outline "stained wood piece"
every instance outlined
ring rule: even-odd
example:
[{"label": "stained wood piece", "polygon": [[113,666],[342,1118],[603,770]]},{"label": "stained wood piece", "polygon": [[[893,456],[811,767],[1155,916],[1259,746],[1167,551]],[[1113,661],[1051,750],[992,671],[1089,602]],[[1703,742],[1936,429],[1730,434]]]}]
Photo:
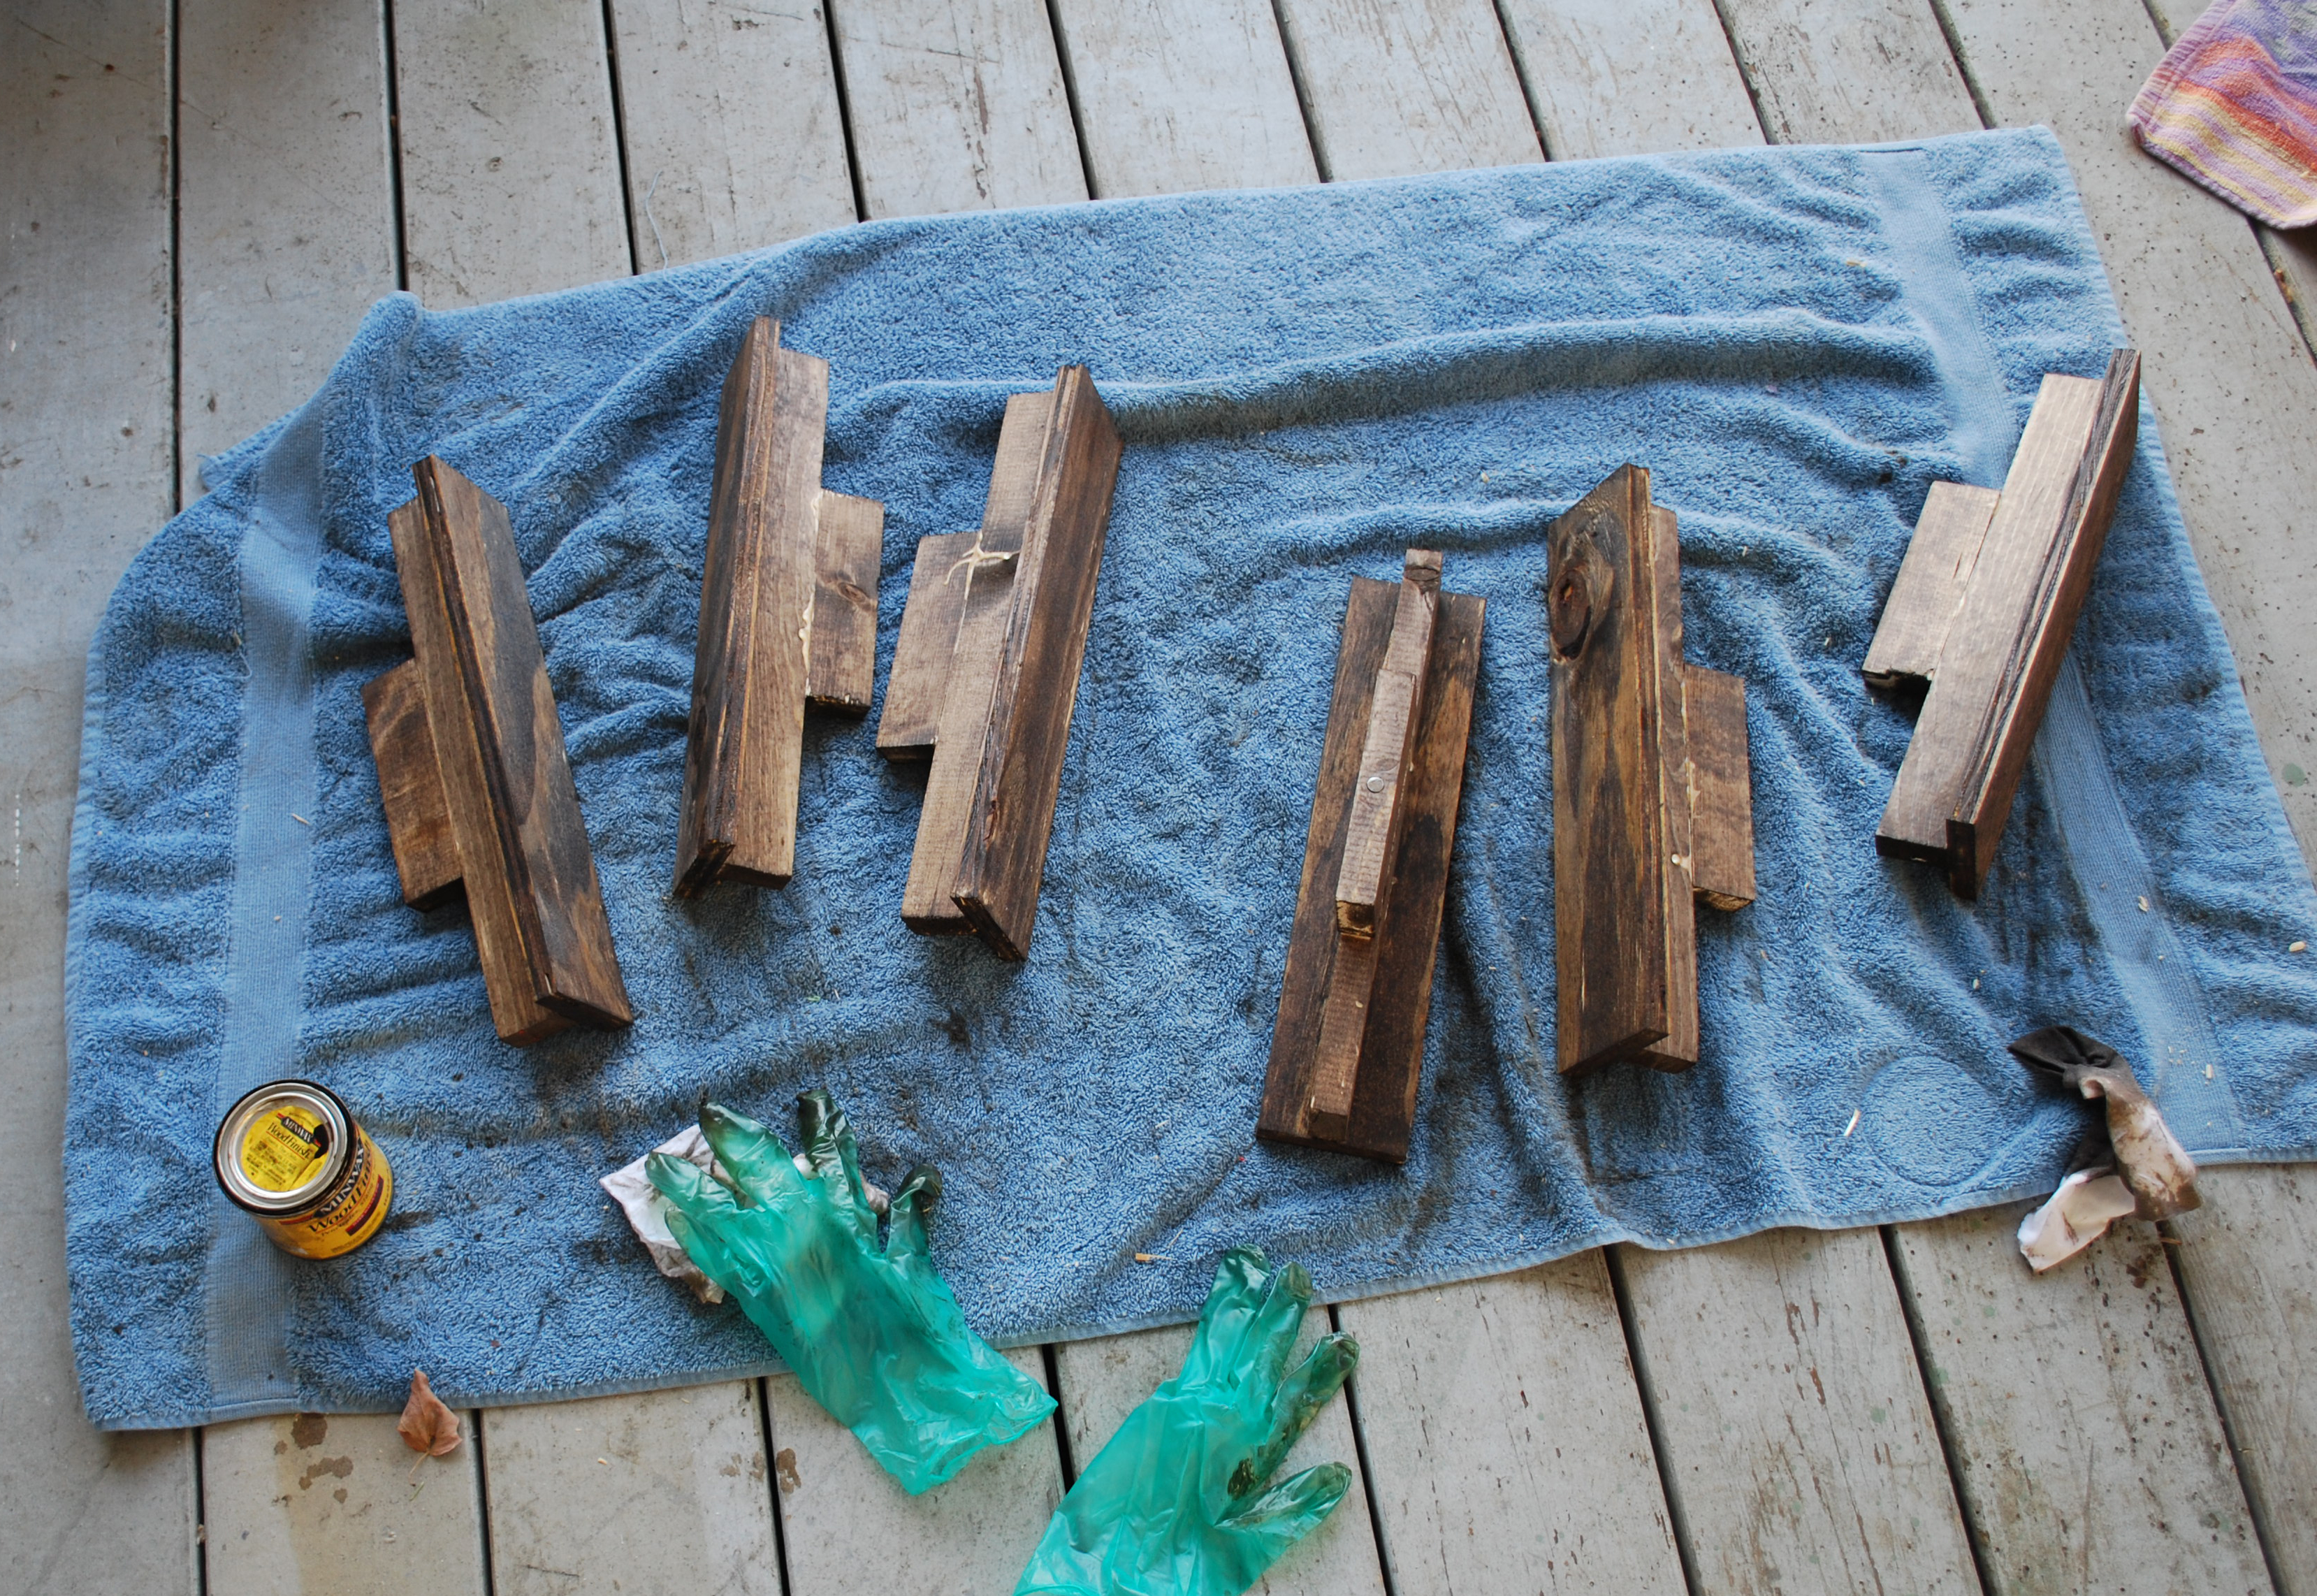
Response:
[{"label": "stained wood piece", "polygon": [[[416,678],[497,1033],[514,1045],[538,1041],[575,1023],[616,1028],[631,1019],[507,513],[503,505],[432,455],[413,467],[419,496],[390,514],[389,527],[413,638]],[[413,743],[407,713],[371,719],[389,735],[372,750],[401,792]],[[397,856],[440,857],[423,839],[404,839]],[[379,697],[390,709],[399,692],[390,686]],[[403,808],[406,824],[424,809]]]},{"label": "stained wood piece", "polygon": [[1955,616],[1962,604],[1986,533],[2001,497],[1997,490],[1937,481],[1931,487],[1861,671],[1871,686],[1884,689],[1928,685]]},{"label": "stained wood piece", "polygon": [[426,910],[462,895],[461,868],[427,718],[424,687],[416,660],[408,661],[366,684],[362,692],[368,731],[375,756],[392,847],[406,904]]},{"label": "stained wood piece", "polygon": [[792,875],[806,701],[865,713],[871,695],[883,507],[878,502],[825,491],[819,483],[828,398],[828,363],[781,346],[779,323],[758,317],[744,338],[723,387],[697,642],[674,890],[690,897],[724,880],[777,889]]},{"label": "stained wood piece", "polygon": [[926,536],[918,541],[894,658],[888,677],[876,737],[877,753],[890,760],[930,759],[936,743],[950,669],[971,582],[961,562],[977,542],[978,531]]},{"label": "stained wood piece", "polygon": [[1691,767],[1691,853],[1693,886],[1698,900],[1724,911],[1743,908],[1754,901],[1756,886],[1750,797],[1750,766],[1743,678],[1691,664],[1685,670],[1687,748]]},{"label": "stained wood piece", "polygon": [[1362,937],[1372,935],[1385,883],[1385,862],[1394,854],[1406,810],[1400,800],[1403,776],[1413,768],[1425,676],[1428,666],[1443,560],[1437,551],[1411,550],[1406,557],[1392,629],[1378,674],[1353,794],[1343,864],[1337,888],[1337,922],[1343,932]]},{"label": "stained wood piece", "polygon": [[[1438,589],[1439,557],[1416,551],[1408,563],[1417,578],[1395,584],[1355,578],[1347,606],[1257,1134],[1265,1140],[1327,1148],[1395,1162],[1406,1161],[1413,1126],[1436,956],[1454,840],[1485,610],[1483,599]],[[1400,776],[1373,918],[1364,931],[1343,928],[1339,895],[1368,774],[1364,761],[1380,720],[1391,726],[1387,696],[1415,586],[1422,586],[1430,637],[1420,676],[1408,691],[1414,710]]]},{"label": "stained wood piece", "polygon": [[[2101,381],[2046,375],[1932,668],[1929,691],[1874,839],[1879,853],[1939,864],[1959,896],[1975,899],[1994,852],[2098,557],[2136,439],[2139,362],[2131,350],[2116,351]],[[1933,581],[1893,590],[1902,613],[1884,619],[1901,639],[1927,632],[1941,596]]]},{"label": "stained wood piece", "polygon": [[806,696],[810,704],[865,715],[873,692],[879,578],[882,547],[883,506],[880,501],[823,490],[819,498],[815,592],[811,617]]},{"label": "stained wood piece", "polygon": [[[903,694],[908,717],[880,731],[880,749],[897,758],[923,747],[923,713],[940,677],[927,789],[904,896],[903,922],[927,935],[972,931],[1002,957],[1027,957],[1121,450],[1120,439],[1085,367],[1064,367],[1051,394],[1015,395],[1007,405],[981,527],[932,580],[949,550],[920,551],[902,629],[910,638]],[[944,655],[939,641],[956,605],[955,640]]]},{"label": "stained wood piece", "polygon": [[1686,664],[1681,617],[1677,518],[1651,503],[1649,472],[1623,466],[1556,522],[1548,537],[1559,1070],[1574,1073],[1626,1059],[1665,1070],[1686,1070],[1699,1056],[1695,904],[1742,907],[1755,890],[1742,681]]}]

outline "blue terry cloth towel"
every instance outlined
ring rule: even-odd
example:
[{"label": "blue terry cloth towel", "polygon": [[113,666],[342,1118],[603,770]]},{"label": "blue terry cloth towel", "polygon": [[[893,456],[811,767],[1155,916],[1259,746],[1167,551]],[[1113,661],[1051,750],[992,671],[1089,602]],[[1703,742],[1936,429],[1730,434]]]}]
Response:
[{"label": "blue terry cloth towel", "polygon": [[[885,222],[633,280],[453,313],[383,300],[311,403],[209,466],[211,491],[153,540],[114,595],[93,653],[72,872],[67,1203],[74,1331],[87,1409],[113,1428],[399,1403],[414,1365],[460,1405],[634,1390],[764,1370],[769,1351],[733,1306],[704,1307],[657,1273],[595,1182],[720,1101],[787,1127],[797,1091],[826,1085],[854,1116],[872,1179],[940,1165],[935,1258],[979,1330],[1010,1344],[1192,1319],[1221,1249],[1258,1242],[1342,1298],[1506,1270],[1621,1238],[1656,1247],[1937,1215],[2049,1189],[2081,1122],[2003,1054],[2008,1037],[2063,1020],[2117,1045],[2203,1160],[2317,1155],[2317,901],[2261,761],[2222,632],[2187,545],[2151,414],[2024,794],[1979,902],[1871,842],[1913,722],[1863,687],[1857,668],[1931,481],[1998,485],[2043,372],[2097,375],[2123,334],[2060,148],[2034,130],[1874,148],[1776,148]],[[885,501],[879,684],[890,664],[917,538],[977,524],[1005,399],[1086,362],[1127,439],[1030,959],[907,932],[898,914],[925,777],[873,755],[873,722],[809,716],[795,879],[785,890],[669,894],[720,381],[757,314],[831,363],[827,485]],[[1704,1063],[1680,1077],[1622,1067],[1576,1083],[1555,1076],[1544,530],[1624,461],[1679,515],[1689,657],[1748,679],[1760,901],[1699,919]],[[496,1041],[467,920],[401,905],[358,690],[408,650],[386,518],[433,451],[509,506],[637,1024],[514,1050]],[[1402,1169],[1253,1140],[1349,579],[1393,577],[1410,544],[1445,551],[1448,586],[1489,599],[1483,659],[1412,1155]],[[221,1110],[250,1084],[296,1074],[339,1090],[391,1157],[397,1192],[384,1233],[337,1262],[289,1260],[214,1193],[207,1156]]]}]

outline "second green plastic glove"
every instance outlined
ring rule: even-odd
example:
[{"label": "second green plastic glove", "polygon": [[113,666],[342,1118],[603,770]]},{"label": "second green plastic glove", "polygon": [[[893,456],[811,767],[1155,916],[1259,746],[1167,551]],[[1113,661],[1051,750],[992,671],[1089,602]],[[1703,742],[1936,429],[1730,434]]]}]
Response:
[{"label": "second green plastic glove", "polygon": [[1357,1361],[1357,1343],[1341,1333],[1323,1337],[1292,1374],[1286,1370],[1311,1296],[1311,1281],[1299,1264],[1272,1270],[1259,1249],[1238,1247],[1224,1255],[1182,1370],[1136,1409],[1072,1485],[1016,1586],[1015,1596],[1051,1592],[1086,1596],[1239,1596],[1284,1552],[1328,1517],[1350,1484],[1350,1470],[1341,1463],[1321,1464],[1266,1490],[1270,1477],[1318,1412],[1343,1385]]},{"label": "second green plastic glove", "polygon": [[699,1122],[731,1187],[685,1161],[654,1152],[646,1167],[653,1184],[673,1205],[669,1228],[700,1269],[738,1301],[813,1397],[914,1495],[950,1478],[981,1448],[1015,1440],[1053,1412],[1053,1399],[974,1332],[928,1256],[925,1209],[940,1196],[938,1172],[920,1165],[890,1202],[890,1240],[880,1245],[878,1216],[871,1206],[848,1123],[827,1092],[815,1090],[798,1098],[805,1152],[795,1160],[763,1125],[710,1103]]}]

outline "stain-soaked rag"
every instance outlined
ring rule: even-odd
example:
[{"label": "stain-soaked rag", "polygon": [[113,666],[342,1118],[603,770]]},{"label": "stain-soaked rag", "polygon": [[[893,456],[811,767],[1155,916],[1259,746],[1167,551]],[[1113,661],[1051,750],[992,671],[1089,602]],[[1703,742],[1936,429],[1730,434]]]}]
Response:
[{"label": "stain-soaked rag", "polygon": [[[1835,1226],[1933,1215],[2050,1190],[2078,1134],[2078,1108],[2033,1089],[2003,1043],[2062,1017],[2117,1045],[2199,1163],[2317,1153],[2317,901],[2259,755],[2221,628],[2194,568],[2150,415],[2030,778],[1977,903],[1871,844],[1912,719],[1863,687],[1857,668],[1930,482],[1998,484],[2042,373],[2098,374],[2123,334],[2060,148],[2032,130],[1882,148],[1776,148],[882,222],[625,282],[452,313],[383,300],[309,405],[207,466],[210,490],[146,548],[112,600],[93,652],[72,868],[66,1183],[74,1328],[87,1409],[104,1426],[162,1426],[290,1409],[395,1409],[417,1366],[459,1405],[668,1385],[765,1367],[767,1349],[741,1316],[661,1278],[597,1179],[691,1124],[703,1098],[785,1125],[795,1092],[824,1085],[850,1110],[871,1179],[941,1166],[935,1256],[978,1330],[1010,1343],[1193,1318],[1222,1250],[1258,1242],[1341,1297],[1504,1270],[1615,1239],[1685,1246],[1781,1224]],[[907,932],[897,914],[925,777],[875,758],[872,722],[810,716],[794,882],[677,901],[670,888],[720,381],[757,314],[831,364],[827,484],[885,501],[880,690],[917,538],[976,525],[1005,398],[1086,362],[1127,439],[1029,961]],[[1699,919],[1704,1062],[1686,1075],[1555,1076],[1544,528],[1627,460],[1679,516],[1689,656],[1748,679],[1761,899]],[[400,903],[358,693],[409,649],[385,519],[433,451],[509,506],[637,1024],[514,1050],[495,1038],[464,915]],[[1394,575],[1410,544],[1445,551],[1448,585],[1490,607],[1412,1157],[1398,1169],[1252,1139],[1349,580]],[[290,1261],[213,1193],[210,1133],[236,1093],[292,1074],[341,1092],[393,1161],[395,1204],[382,1235],[336,1262]]]}]

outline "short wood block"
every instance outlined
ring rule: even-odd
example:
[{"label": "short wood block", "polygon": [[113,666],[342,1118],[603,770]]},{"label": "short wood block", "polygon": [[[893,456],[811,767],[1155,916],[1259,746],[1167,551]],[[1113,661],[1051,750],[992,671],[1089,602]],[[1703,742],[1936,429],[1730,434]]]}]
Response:
[{"label": "short wood block", "polygon": [[880,501],[823,490],[819,498],[815,596],[810,620],[810,655],[807,676],[807,698],[813,704],[856,714],[867,713],[873,692],[879,585],[882,548],[883,507]]},{"label": "short wood block", "polygon": [[1684,661],[1677,517],[1651,502],[1649,472],[1623,466],[1556,522],[1549,533],[1547,599],[1551,638],[1558,1069],[1570,1074],[1626,1059],[1664,1070],[1688,1069],[1700,1056],[1695,906],[1740,907],[1755,895],[1743,681]]},{"label": "short wood block", "polygon": [[721,881],[778,888],[792,875],[804,716],[807,701],[865,713],[872,684],[882,507],[876,501],[828,492],[819,485],[828,388],[827,362],[779,345],[779,323],[759,317],[746,336],[723,384],[674,884],[678,895],[695,895]]},{"label": "short wood block", "polygon": [[2001,496],[1997,490],[1946,482],[1933,482],[1861,671],[1871,686],[1888,690],[1928,685],[1956,611],[1961,607],[1979,551]]},{"label": "short wood block", "polygon": [[979,542],[979,530],[922,537],[918,542],[895,653],[878,725],[876,746],[879,755],[895,760],[930,759],[935,745],[950,668],[974,565],[965,558]]},{"label": "short wood block", "polygon": [[376,761],[392,847],[405,901],[421,911],[464,897],[461,864],[435,755],[420,673],[414,659],[372,680],[362,690],[368,729]]},{"label": "short wood block", "polygon": [[[440,902],[454,884],[463,890],[472,919],[495,1026],[504,1041],[525,1045],[577,1023],[613,1028],[632,1021],[508,516],[503,505],[433,456],[413,467],[419,496],[390,514],[389,525],[416,659],[369,686],[364,700],[406,901]],[[434,782],[430,789],[423,770],[431,746]]]},{"label": "short wood block", "polygon": [[1051,393],[1016,395],[1008,402],[981,527],[964,545],[919,551],[902,628],[911,646],[898,651],[879,747],[893,758],[924,748],[925,705],[938,701],[926,793],[902,908],[905,924],[928,935],[972,931],[1000,955],[1019,960],[1028,952],[1121,451],[1120,439],[1085,367],[1064,367]]},{"label": "short wood block", "polygon": [[[1264,1140],[1326,1148],[1394,1162],[1405,1161],[1412,1133],[1436,958],[1454,836],[1485,610],[1482,598],[1439,589],[1439,557],[1417,551],[1399,584],[1355,578],[1348,601],[1257,1132]],[[1386,664],[1409,637],[1410,570],[1427,601],[1430,639],[1410,700],[1414,707],[1406,761],[1393,767],[1392,802],[1380,829],[1389,839],[1366,930],[1346,930],[1342,922],[1343,883],[1357,827],[1377,828],[1367,758],[1380,724],[1389,731],[1397,720]]]},{"label": "short wood block", "polygon": [[1729,912],[1749,905],[1756,894],[1755,859],[1750,797],[1750,765],[1744,680],[1736,676],[1690,664],[1685,672],[1687,749],[1693,770],[1691,856],[1693,883],[1697,899],[1713,908]]},{"label": "short wood block", "polygon": [[[1869,680],[1883,683],[1927,677],[1930,686],[1875,838],[1878,853],[1940,865],[1958,896],[1976,898],[1993,856],[2107,534],[2136,442],[2139,363],[2136,353],[2120,349],[2099,381],[2047,374],[1999,497],[1979,489],[1932,491],[1915,538],[1930,540],[1919,564],[1912,543],[1868,653]],[[1983,511],[1985,524],[1967,562],[1963,553]]]}]

